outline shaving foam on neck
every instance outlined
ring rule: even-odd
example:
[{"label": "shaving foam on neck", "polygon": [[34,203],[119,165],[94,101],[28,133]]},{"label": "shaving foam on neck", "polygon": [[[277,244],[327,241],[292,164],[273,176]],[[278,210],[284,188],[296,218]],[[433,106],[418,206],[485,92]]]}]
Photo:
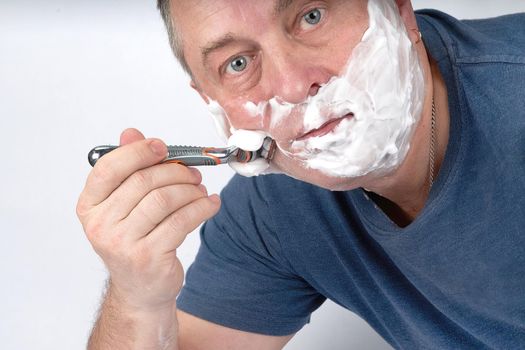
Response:
[{"label": "shaving foam on neck", "polygon": [[[278,97],[257,103],[247,102],[244,106],[247,114],[254,117],[259,116],[269,110],[271,115],[271,128],[285,127],[292,113],[301,113],[305,131],[317,129],[327,122],[344,116],[353,115],[343,119],[333,131],[322,136],[307,138],[303,140],[292,140],[290,150],[279,149],[292,158],[301,159],[306,166],[320,171],[329,176],[346,177],[357,177],[373,172],[380,174],[388,173],[400,165],[408,153],[410,140],[421,114],[424,97],[424,76],[415,47],[411,43],[397,7],[393,0],[368,0],[369,26],[360,43],[354,48],[343,74],[333,78],[319,89],[317,94],[298,104],[289,103]],[[226,113],[221,108],[211,114],[227,119]]]}]

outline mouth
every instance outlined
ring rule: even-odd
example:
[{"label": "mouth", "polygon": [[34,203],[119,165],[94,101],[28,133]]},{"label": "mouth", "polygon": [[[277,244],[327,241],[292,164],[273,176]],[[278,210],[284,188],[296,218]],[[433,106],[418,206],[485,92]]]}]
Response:
[{"label": "mouth", "polygon": [[312,137],[320,137],[330,133],[340,124],[342,120],[353,117],[353,113],[349,113],[341,117],[330,120],[323,124],[318,128],[309,131],[296,139],[296,141],[302,141]]}]

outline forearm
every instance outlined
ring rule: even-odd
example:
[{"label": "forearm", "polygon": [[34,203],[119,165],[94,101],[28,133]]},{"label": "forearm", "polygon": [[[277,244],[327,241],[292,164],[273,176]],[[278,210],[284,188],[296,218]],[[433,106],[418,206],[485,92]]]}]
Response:
[{"label": "forearm", "polygon": [[175,302],[172,306],[153,311],[138,310],[129,306],[124,303],[112,292],[111,287],[109,287],[100,311],[99,316],[88,343],[88,350],[127,350],[131,349],[152,350],[177,350],[177,334],[178,324],[176,314],[176,307]]}]

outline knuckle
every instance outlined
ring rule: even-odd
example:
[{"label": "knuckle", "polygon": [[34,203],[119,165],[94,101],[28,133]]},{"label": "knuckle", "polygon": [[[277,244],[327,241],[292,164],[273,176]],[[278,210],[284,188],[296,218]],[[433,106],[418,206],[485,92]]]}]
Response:
[{"label": "knuckle", "polygon": [[182,187],[181,185],[182,196],[186,199],[187,203],[191,203],[190,202],[198,199],[204,196],[204,193],[197,186],[193,185],[183,185]]},{"label": "knuckle", "polygon": [[191,168],[187,166],[175,163],[169,163],[165,164],[171,168],[170,174],[173,174],[173,178],[179,183],[183,183],[196,184],[200,183],[201,179],[200,171],[199,173],[198,170],[191,170],[196,168]]},{"label": "knuckle", "polygon": [[78,201],[76,207],[76,214],[78,218],[82,220],[87,214],[89,210],[88,207],[88,206],[84,201],[82,196],[81,196]]},{"label": "knuckle", "polygon": [[201,214],[202,218],[202,222],[203,221],[207,220],[213,217],[218,211],[220,207],[210,199],[205,199],[207,200],[200,201],[200,203],[198,203],[198,209]]},{"label": "knuckle", "polygon": [[190,215],[185,211],[179,210],[171,215],[167,222],[169,231],[181,232],[185,231],[187,226],[191,219]]},{"label": "knuckle", "polygon": [[199,200],[193,203],[194,210],[196,213],[200,213],[202,214],[206,212],[208,207],[207,208],[206,201],[202,200]]},{"label": "knuckle", "polygon": [[183,165],[177,164],[180,170],[179,170],[182,175],[191,183],[199,183],[201,180],[201,175],[199,171],[197,169],[188,167]]},{"label": "knuckle", "polygon": [[98,220],[91,220],[86,223],[85,228],[85,233],[89,241],[94,245],[99,245],[101,242],[103,238],[103,234],[104,230],[103,224]]},{"label": "knuckle", "polygon": [[148,171],[144,170],[140,170],[136,172],[130,178],[133,184],[136,188],[146,188],[146,189],[151,187],[153,182],[151,173]]},{"label": "knuckle", "polygon": [[95,182],[98,183],[102,183],[107,182],[113,178],[115,172],[110,162],[104,162],[104,161],[103,157],[95,166],[92,171],[92,176]]},{"label": "knuckle", "polygon": [[216,208],[211,201],[212,200],[207,199],[206,200],[198,201],[196,204],[197,209],[203,216],[208,217],[216,211]]},{"label": "knuckle", "polygon": [[146,140],[145,140],[141,142],[134,148],[134,150],[135,156],[138,161],[142,163],[152,158],[152,154]]},{"label": "knuckle", "polygon": [[152,195],[155,205],[161,210],[166,211],[164,210],[169,210],[171,202],[171,198],[166,190],[162,189],[158,189],[153,191],[152,191],[151,195]]}]

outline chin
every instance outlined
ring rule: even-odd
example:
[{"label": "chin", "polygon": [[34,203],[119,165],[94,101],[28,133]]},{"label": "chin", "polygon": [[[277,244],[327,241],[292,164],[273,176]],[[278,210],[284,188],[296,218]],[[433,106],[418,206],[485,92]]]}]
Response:
[{"label": "chin", "polygon": [[301,181],[332,191],[347,191],[366,186],[374,178],[373,174],[366,175],[357,177],[339,176],[328,174],[320,170],[314,169],[310,167],[305,163],[299,159],[286,156],[281,152],[277,151],[275,154],[274,161],[272,162],[273,172],[279,172]]}]

